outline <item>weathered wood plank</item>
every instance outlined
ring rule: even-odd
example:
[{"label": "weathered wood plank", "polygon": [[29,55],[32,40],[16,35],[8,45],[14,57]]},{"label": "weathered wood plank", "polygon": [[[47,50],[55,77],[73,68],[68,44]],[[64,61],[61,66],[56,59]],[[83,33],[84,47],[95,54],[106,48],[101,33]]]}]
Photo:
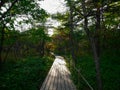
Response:
[{"label": "weathered wood plank", "polygon": [[52,78],[50,82],[51,85],[50,86],[49,90],[56,90],[55,87],[56,89],[55,84],[55,80],[57,75],[55,74],[57,74],[56,69],[57,66],[54,64],[53,73],[50,74],[52,74],[51,77]]},{"label": "weathered wood plank", "polygon": [[66,66],[66,64],[63,58],[59,56],[56,56],[56,58],[47,76],[40,90],[76,90],[75,86],[71,80],[70,77],[70,73]]},{"label": "weathered wood plank", "polygon": [[54,62],[45,80],[40,90],[50,90],[48,88],[50,87],[47,87],[48,84],[51,78],[50,77],[51,74],[54,66],[53,67],[54,64]]},{"label": "weathered wood plank", "polygon": [[55,70],[56,73],[54,78],[54,82],[53,89],[51,90],[57,90],[57,85],[58,79],[57,75],[58,76],[57,66],[54,67],[56,67]]}]

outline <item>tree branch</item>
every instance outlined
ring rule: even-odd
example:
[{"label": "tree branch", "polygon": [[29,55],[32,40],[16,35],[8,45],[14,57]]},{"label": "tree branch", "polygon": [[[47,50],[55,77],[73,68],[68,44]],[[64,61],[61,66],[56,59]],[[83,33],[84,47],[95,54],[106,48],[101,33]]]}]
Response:
[{"label": "tree branch", "polygon": [[8,8],[7,11],[1,15],[0,20],[1,21],[4,17],[5,19],[5,16],[12,8],[15,4],[15,3],[19,1],[20,0],[14,0],[10,7],[9,6],[9,10]]}]

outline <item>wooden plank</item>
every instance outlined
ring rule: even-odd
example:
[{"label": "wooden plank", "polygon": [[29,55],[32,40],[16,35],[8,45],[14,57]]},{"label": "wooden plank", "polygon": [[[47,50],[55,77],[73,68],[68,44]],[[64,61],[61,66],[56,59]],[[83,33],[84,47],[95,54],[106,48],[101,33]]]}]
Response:
[{"label": "wooden plank", "polygon": [[55,75],[56,77],[56,65],[54,64],[53,72],[51,74],[51,78],[52,78],[50,82],[50,83],[49,87],[50,85],[49,90],[56,90],[55,87],[54,82],[56,78]]},{"label": "wooden plank", "polygon": [[55,70],[55,74],[56,73],[54,78],[54,82],[53,89],[51,90],[57,90],[57,84],[58,80],[57,82],[58,78],[57,75],[58,77],[58,70],[57,72],[58,69],[56,64],[55,68],[56,66]]},{"label": "wooden plank", "polygon": [[61,70],[61,68],[58,63],[58,79],[57,86],[57,90],[62,90],[62,84],[61,73],[60,74]]},{"label": "wooden plank", "polygon": [[53,65],[55,64],[53,62],[53,64],[45,80],[43,84],[42,85],[42,86],[40,90],[49,90],[47,86],[48,86],[48,82],[50,81],[50,76],[54,67]]},{"label": "wooden plank", "polygon": [[58,71],[57,73],[57,63],[55,61],[54,66],[54,71],[55,73],[54,78],[53,87],[49,90],[56,90],[57,86],[56,87],[57,81],[57,77],[58,79],[57,75]]},{"label": "wooden plank", "polygon": [[63,71],[64,75],[65,86],[65,90],[69,90],[69,86],[67,80],[67,74],[69,74],[64,71],[66,70]]},{"label": "wooden plank", "polygon": [[63,65],[60,65],[61,69],[61,73],[60,71],[61,75],[62,85],[62,90],[65,90],[65,86],[64,75],[63,71],[64,71]]},{"label": "wooden plank", "polygon": [[67,84],[69,88],[69,90],[76,90],[76,88],[72,81],[70,77],[70,73],[68,69],[67,68],[68,67],[64,67],[66,68],[65,70],[66,76],[66,80],[68,84]]},{"label": "wooden plank", "polygon": [[66,66],[66,64],[63,58],[61,57],[56,57],[56,58],[47,76],[40,90],[76,90],[75,86],[72,82],[70,78],[70,73]]},{"label": "wooden plank", "polygon": [[51,82],[53,78],[54,64],[52,70],[51,68],[51,73],[49,74],[49,78],[46,85],[46,89],[44,90],[51,90],[49,89],[52,83]]},{"label": "wooden plank", "polygon": [[61,73],[63,82],[62,84],[63,86],[63,90],[66,90],[66,85],[65,81],[66,83],[65,79],[64,68],[65,70],[64,65],[65,64],[61,64],[61,69],[62,69]]}]

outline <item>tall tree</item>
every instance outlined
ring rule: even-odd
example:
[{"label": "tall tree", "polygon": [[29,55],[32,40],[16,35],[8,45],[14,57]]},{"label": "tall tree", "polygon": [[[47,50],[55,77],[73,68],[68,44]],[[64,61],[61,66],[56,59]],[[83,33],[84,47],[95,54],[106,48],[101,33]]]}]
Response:
[{"label": "tall tree", "polygon": [[[110,6],[112,5],[114,1],[110,1],[96,0],[73,0],[72,4],[73,3],[75,4],[73,8],[74,16],[73,16],[75,19],[76,16],[79,23],[80,21],[84,23],[84,29],[87,35],[91,45],[93,52],[94,59],[96,71],[96,76],[97,80],[98,90],[102,90],[102,82],[100,70],[100,39],[101,35],[100,37],[102,30],[101,32],[102,28],[101,27],[102,19],[105,20],[107,19],[103,18],[104,17],[103,14],[105,11],[109,10]],[[118,5],[119,7],[119,2],[115,2],[117,3],[116,7]],[[92,25],[93,26],[92,31],[90,27],[90,26]],[[74,24],[74,19],[73,21]],[[118,0],[114,0],[116,1]],[[117,27],[118,29],[118,26]]]},{"label": "tall tree", "polygon": [[[100,65],[99,58],[100,60],[99,53],[100,49],[99,44],[100,46],[99,39],[100,23],[100,13],[101,15],[100,10],[100,6],[99,2],[96,2],[94,5],[94,2],[90,0],[85,1],[85,0],[78,0],[71,3],[75,3],[79,4],[75,6],[77,7],[74,6],[74,15],[75,15],[74,17],[78,15],[79,17],[77,18],[79,23],[81,20],[84,20],[84,29],[87,35],[91,45],[93,51],[95,66],[96,70],[96,74],[98,86],[98,90],[102,90],[102,84],[100,70]],[[93,33],[91,32],[88,25],[89,25],[89,22],[88,22],[90,19],[90,17],[94,17],[92,18],[96,19],[96,27]],[[95,9],[96,11],[93,10]],[[71,2],[70,0],[69,2]]]},{"label": "tall tree", "polygon": [[73,66],[75,67],[76,60],[75,53],[75,47],[74,43],[75,45],[74,40],[74,35],[73,28],[74,30],[73,19],[73,4],[72,0],[68,0],[69,10],[70,10],[69,15],[70,15],[69,18],[69,22],[70,36],[70,45],[71,53],[73,61]]}]

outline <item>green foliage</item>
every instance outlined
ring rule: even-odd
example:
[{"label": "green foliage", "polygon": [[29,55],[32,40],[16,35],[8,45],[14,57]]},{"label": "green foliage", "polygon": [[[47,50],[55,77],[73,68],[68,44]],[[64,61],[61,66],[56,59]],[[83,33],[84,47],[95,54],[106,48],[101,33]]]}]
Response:
[{"label": "green foliage", "polygon": [[118,49],[119,50],[114,50],[110,49],[112,50],[108,50],[103,53],[101,57],[101,68],[103,83],[103,88],[106,90],[119,90],[119,86],[120,80],[118,79],[120,74],[120,69],[119,71],[120,67],[120,63],[119,60],[120,60],[119,53],[120,55],[120,50]]},{"label": "green foliage", "polygon": [[[101,72],[103,83],[103,89],[106,90],[119,90],[119,84],[120,82],[119,77],[120,73],[119,68],[120,70],[120,64],[119,59],[120,61],[119,53],[120,55],[120,50],[116,50],[110,49],[112,50],[106,50],[102,53],[100,63],[101,61]],[[95,83],[96,79],[95,72],[95,68],[93,59],[91,55],[84,55],[80,56],[79,58],[77,58],[78,60],[78,64],[77,62],[76,67],[80,70],[81,74],[85,77],[92,87],[96,90],[97,88],[96,81]],[[87,90],[85,89],[89,90],[89,88],[83,80],[79,74],[79,80],[78,78],[78,74],[71,66],[70,68],[72,74],[72,78],[74,82],[78,89],[78,90],[82,89],[80,90]]]},{"label": "green foliage", "polygon": [[[77,62],[76,67],[79,71],[80,69],[80,72],[88,81],[92,87],[96,88],[96,81],[95,83],[96,79],[95,72],[94,62],[92,57],[88,55],[84,55],[80,56],[78,59],[77,57]],[[74,68],[70,67],[71,75],[72,73],[72,78],[78,90],[81,90],[79,89],[84,90],[89,90],[89,88],[82,78],[81,78],[80,74],[78,74],[76,70]]]},{"label": "green foliage", "polygon": [[43,82],[52,64],[53,60],[51,58],[47,57],[40,58],[38,57],[30,57],[23,59],[19,61],[9,62],[7,62],[5,63],[3,68],[1,72],[0,70],[0,89],[3,90],[35,90],[39,89]]},{"label": "green foliage", "polygon": [[[32,26],[34,24],[32,23],[38,22],[36,23],[40,22],[38,23],[44,23],[46,22],[46,18],[49,16],[45,10],[41,8],[40,7],[36,0],[31,0],[33,1],[29,0],[10,0],[8,1],[4,1],[4,2],[3,6],[1,6],[0,7],[1,10],[1,7],[4,7],[7,8],[7,11],[2,14],[3,13],[0,13],[0,15],[4,15],[3,19],[4,17],[4,20],[2,21],[0,21],[0,23],[5,23],[6,25],[6,23],[10,25],[6,27],[9,27],[9,29],[14,30],[15,30],[15,26],[14,25],[17,18],[22,18],[20,17],[24,18],[23,17],[27,18],[27,20],[25,20],[18,22],[19,26],[21,23],[29,24],[28,23],[30,24],[30,22]],[[16,2],[12,7],[11,9],[10,7],[11,5],[6,6],[8,5],[5,4],[11,3],[12,5],[13,1],[17,1]],[[1,19],[3,18],[1,17],[0,17]],[[2,12],[2,10],[0,11],[1,12]]]},{"label": "green foliage", "polygon": [[57,54],[62,54],[63,55],[69,53],[69,35],[67,31],[68,30],[58,28],[57,31],[57,33],[52,36],[53,41],[52,42],[55,48],[54,52]]},{"label": "green foliage", "polygon": [[[68,55],[72,56],[70,54],[70,48],[73,47],[69,45],[70,43],[70,33],[69,29],[70,23],[69,24],[70,15],[69,11],[63,14],[59,13],[55,14],[57,15],[52,15],[52,18],[56,19],[62,23],[57,29],[56,27],[56,32],[52,37],[52,41],[51,38],[45,33],[46,28],[44,25],[46,21],[46,19],[49,15],[42,8],[41,9],[36,1],[37,0],[18,0],[18,1],[4,17],[4,21],[0,21],[1,25],[3,23],[7,24],[5,30],[4,51],[1,53],[5,54],[8,53],[9,48],[11,48],[10,52],[9,50],[10,57],[16,57],[21,59],[18,62],[16,59],[11,61],[7,60],[8,62],[5,63],[3,69],[0,73],[0,89],[5,90],[11,89],[12,90],[34,90],[38,88],[40,82],[40,86],[41,85],[49,69],[48,69],[51,65],[52,61],[48,61],[50,60],[48,58],[30,57],[23,59],[20,58],[22,58],[26,56],[40,56],[44,51],[48,53],[50,52],[50,50],[55,52],[57,54]],[[85,32],[81,29],[85,28],[83,26],[84,16],[85,18],[87,15],[88,21],[88,28],[92,37],[96,36],[96,16],[97,8],[101,10],[100,17],[101,15],[101,31],[99,32],[100,38],[100,45],[102,54],[101,57],[101,68],[103,83],[103,88],[106,90],[119,90],[119,86],[120,80],[118,80],[120,74],[119,69],[120,69],[119,64],[119,57],[120,51],[119,53],[120,46],[119,48],[120,40],[120,27],[119,23],[120,19],[120,1],[118,0],[86,0],[85,5],[85,16],[83,14],[84,10],[81,9],[83,9],[81,3],[82,0],[64,0],[67,1],[67,6],[72,8],[73,12],[71,13],[73,16],[72,15],[73,21],[71,22],[73,25],[73,38],[75,49],[74,47],[75,51],[74,53],[77,60],[76,59],[77,63],[76,66],[81,72],[93,87],[96,89],[97,85],[96,86],[95,68],[92,56],[90,55],[91,53],[90,45],[89,44]],[[25,20],[18,22],[20,24],[25,23],[27,24],[29,23],[34,26],[29,30],[21,33],[17,31],[15,31],[14,25],[14,21],[19,17],[23,16],[28,17],[28,20]],[[81,77],[77,78],[77,74],[73,68],[71,68],[72,76],[72,77],[75,82],[75,83],[80,90],[84,90],[88,89],[88,87],[82,79]],[[36,23],[42,25],[44,26],[36,26]],[[8,0],[4,0],[5,3],[8,3]],[[2,15],[1,11],[0,13],[0,17]],[[9,0],[11,2],[15,0]],[[118,50],[119,51],[114,51],[114,50]],[[10,54],[15,54],[16,55],[12,55]],[[1,10],[1,5],[0,8]],[[1,37],[1,32],[0,35]]]},{"label": "green foliage", "polygon": [[5,36],[4,45],[10,45],[15,43],[20,35],[20,32],[18,31],[6,29],[5,32]]}]

